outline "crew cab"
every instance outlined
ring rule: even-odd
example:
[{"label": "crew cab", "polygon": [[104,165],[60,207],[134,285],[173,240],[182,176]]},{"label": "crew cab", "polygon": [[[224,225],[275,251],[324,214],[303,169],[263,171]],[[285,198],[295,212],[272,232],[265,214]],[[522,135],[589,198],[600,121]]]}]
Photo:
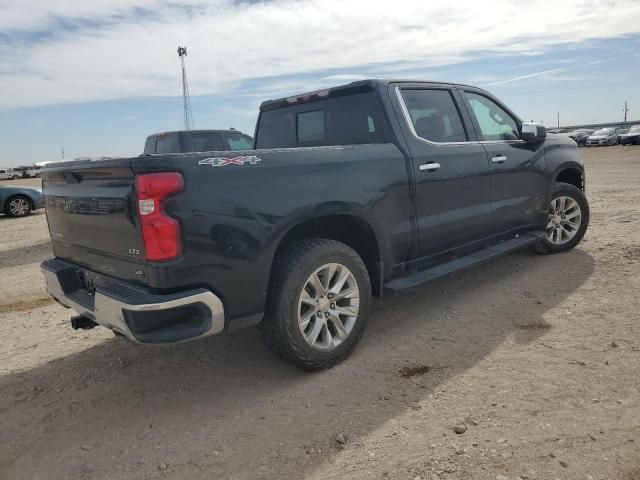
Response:
[{"label": "crew cab", "polygon": [[230,150],[229,151],[252,149],[253,139],[248,135],[234,129],[228,130],[188,130],[157,133],[148,136],[145,142],[143,155],[155,154],[178,153]]},{"label": "crew cab", "polygon": [[54,164],[41,171],[54,257],[41,264],[49,291],[59,302],[77,312],[71,323],[79,329],[103,325],[139,344],[164,344],[204,337],[258,323],[264,339],[276,354],[306,369],[328,368],[348,356],[364,333],[372,297],[414,288],[458,270],[528,246],[545,255],[575,248],[585,233],[589,219],[583,166],[574,141],[563,135],[547,135],[544,126],[526,123],[490,93],[472,86],[422,81],[369,80],[261,103],[253,150],[151,155],[132,158]]}]

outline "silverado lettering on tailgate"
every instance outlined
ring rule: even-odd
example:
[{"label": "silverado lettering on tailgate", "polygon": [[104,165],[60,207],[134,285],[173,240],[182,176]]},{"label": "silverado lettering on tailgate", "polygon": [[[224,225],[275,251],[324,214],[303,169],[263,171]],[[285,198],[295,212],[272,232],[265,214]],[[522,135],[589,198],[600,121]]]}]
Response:
[{"label": "silverado lettering on tailgate", "polygon": [[125,212],[125,203],[123,199],[115,198],[79,198],[51,196],[45,196],[46,209],[58,209],[70,214],[117,214]]}]

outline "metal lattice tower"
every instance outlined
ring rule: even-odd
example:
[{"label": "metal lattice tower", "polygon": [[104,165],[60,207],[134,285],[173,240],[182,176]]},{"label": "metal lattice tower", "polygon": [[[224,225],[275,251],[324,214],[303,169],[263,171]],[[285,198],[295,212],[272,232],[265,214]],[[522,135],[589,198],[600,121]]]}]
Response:
[{"label": "metal lattice tower", "polygon": [[189,91],[186,71],[185,62],[185,58],[187,55],[187,48],[178,46],[177,52],[181,60],[182,74],[183,99],[184,111],[184,125],[186,130],[193,129],[193,117],[191,107]]}]

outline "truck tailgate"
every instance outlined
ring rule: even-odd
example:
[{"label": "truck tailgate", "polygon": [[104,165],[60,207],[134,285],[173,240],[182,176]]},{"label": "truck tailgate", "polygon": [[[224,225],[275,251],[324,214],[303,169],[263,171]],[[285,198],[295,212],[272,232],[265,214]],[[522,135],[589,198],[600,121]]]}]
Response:
[{"label": "truck tailgate", "polygon": [[77,161],[59,165],[42,172],[43,188],[47,216],[54,254],[58,257],[98,272],[144,284],[146,277],[146,264],[144,260],[142,239],[138,229],[135,211],[135,181],[131,166],[132,159],[110,159],[95,161]]}]

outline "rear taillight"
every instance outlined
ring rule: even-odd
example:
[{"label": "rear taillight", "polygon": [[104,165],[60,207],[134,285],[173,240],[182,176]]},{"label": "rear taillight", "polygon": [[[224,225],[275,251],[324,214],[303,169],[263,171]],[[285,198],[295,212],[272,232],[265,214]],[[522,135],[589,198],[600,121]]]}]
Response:
[{"label": "rear taillight", "polygon": [[173,259],[181,253],[180,226],[177,220],[167,215],[164,208],[164,200],[170,196],[183,190],[183,178],[181,174],[176,172],[162,172],[136,175],[135,182],[138,214],[140,219],[141,228],[145,254],[145,259],[151,261],[163,261]]}]

